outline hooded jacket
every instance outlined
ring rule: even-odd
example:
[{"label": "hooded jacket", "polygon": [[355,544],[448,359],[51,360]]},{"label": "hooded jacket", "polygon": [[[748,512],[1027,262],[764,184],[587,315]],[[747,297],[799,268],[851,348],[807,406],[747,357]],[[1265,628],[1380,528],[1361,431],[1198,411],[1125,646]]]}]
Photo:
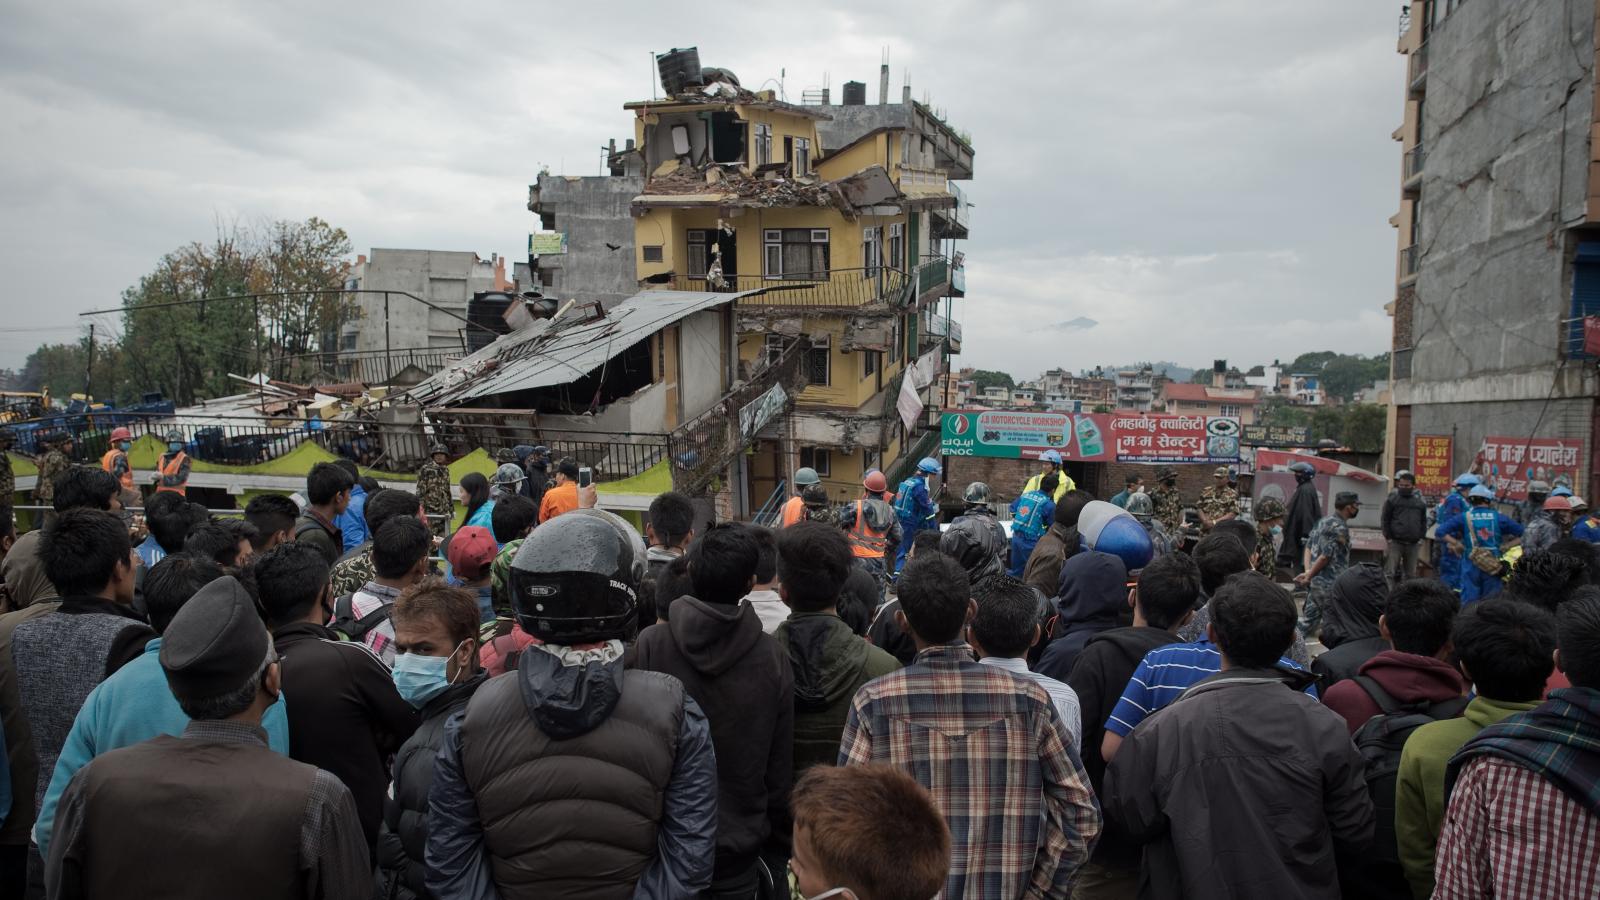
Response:
[{"label": "hooded jacket", "polygon": [[1378,622],[1387,601],[1388,583],[1382,568],[1369,562],[1349,567],[1337,577],[1322,609],[1322,625],[1320,640],[1330,651],[1347,642],[1379,636]]},{"label": "hooded jacket", "polygon": [[870,680],[901,668],[898,660],[855,634],[839,616],[828,613],[795,613],[776,629],[774,636],[788,655],[794,678],[793,770],[795,778],[812,765],[836,763],[842,733],[852,700],[858,690]]},{"label": "hooded jacket", "polygon": [[1054,523],[1035,546],[1023,571],[1023,581],[1047,596],[1051,596],[1058,590],[1060,570],[1065,561],[1081,551],[1081,543],[1077,528]]},{"label": "hooded jacket", "polygon": [[1041,657],[1035,671],[1061,681],[1067,681],[1081,651],[1095,635],[1119,627],[1120,617],[1127,608],[1126,568],[1118,556],[1096,551],[1085,551],[1074,556],[1062,564],[1055,604],[1057,619],[1052,640]]},{"label": "hooded jacket", "polygon": [[[1431,705],[1462,696],[1466,690],[1464,680],[1455,667],[1436,658],[1390,650],[1380,652],[1359,666],[1355,673],[1371,678],[1398,703],[1405,705],[1425,703]],[[1323,696],[1323,704],[1344,718],[1351,736],[1369,719],[1381,713],[1381,709],[1359,682],[1348,679],[1332,684]]]},{"label": "hooded jacket", "polygon": [[770,837],[786,849],[788,840],[788,801],[793,775],[795,687],[789,656],[773,637],[764,633],[756,610],[745,604],[726,605],[709,603],[685,595],[672,604],[668,621],[644,629],[633,649],[631,668],[665,673],[677,678],[709,719],[718,775],[715,878],[737,875],[752,866]]},{"label": "hooded jacket", "polygon": [[1320,499],[1314,481],[1300,482],[1289,502],[1284,526],[1284,540],[1277,555],[1283,568],[1297,568],[1301,565],[1304,542],[1322,517]]}]

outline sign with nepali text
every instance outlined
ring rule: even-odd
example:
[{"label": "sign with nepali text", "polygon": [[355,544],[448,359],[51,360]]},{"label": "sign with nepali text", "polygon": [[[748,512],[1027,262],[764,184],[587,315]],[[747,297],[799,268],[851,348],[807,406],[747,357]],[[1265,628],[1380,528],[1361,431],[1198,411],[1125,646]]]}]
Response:
[{"label": "sign with nepali text", "polygon": [[1431,435],[1419,434],[1413,436],[1412,457],[1412,470],[1416,477],[1416,488],[1424,495],[1430,497],[1442,497],[1452,490],[1453,474],[1453,438],[1448,435]]},{"label": "sign with nepali text", "polygon": [[1528,481],[1539,480],[1553,486],[1564,483],[1576,491],[1579,485],[1579,470],[1584,465],[1582,440],[1573,438],[1536,438],[1505,436],[1491,436],[1484,439],[1474,462],[1474,471],[1491,484],[1502,499],[1521,501],[1526,499]]},{"label": "sign with nepali text", "polygon": [[1284,426],[1244,425],[1243,430],[1243,437],[1246,444],[1305,446],[1310,444],[1310,429],[1306,426]]},{"label": "sign with nepali text", "polygon": [[538,256],[561,255],[567,253],[567,240],[565,232],[540,232],[529,234],[529,256]]},{"label": "sign with nepali text", "polygon": [[943,414],[941,451],[944,455],[1004,458],[1037,458],[1040,453],[1054,449],[1064,460],[1151,463],[1223,463],[1238,462],[1241,430],[1237,417],[1142,414],[1081,414],[993,411],[956,411]]}]

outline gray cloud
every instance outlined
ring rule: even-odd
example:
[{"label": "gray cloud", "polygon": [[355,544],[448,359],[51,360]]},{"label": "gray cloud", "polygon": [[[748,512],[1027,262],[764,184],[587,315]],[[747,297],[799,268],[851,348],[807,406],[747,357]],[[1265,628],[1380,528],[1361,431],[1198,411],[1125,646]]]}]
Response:
[{"label": "gray cloud", "polygon": [[[320,3],[140,5],[74,1],[8,5],[0,13],[0,195],[0,259],[8,284],[0,309],[15,326],[65,329],[0,335],[0,365],[17,365],[40,337],[70,337],[79,310],[109,306],[167,250],[210,235],[217,222],[321,216],[348,230],[356,247],[411,246],[518,254],[533,223],[524,188],[542,166],[572,174],[595,174],[604,140],[632,135],[623,102],[649,96],[649,51],[698,43],[704,63],[732,68],[752,88],[779,77],[792,100],[806,88],[862,79],[875,100],[879,57],[890,46],[894,97],[904,79],[972,137],[978,152],[967,297],[953,303],[965,325],[964,362],[1029,375],[1049,366],[1139,359],[1267,361],[1321,348],[1373,353],[1388,346],[1383,305],[1392,293],[1399,151],[1388,135],[1401,119],[1402,60],[1394,52],[1394,9],[1347,3],[1291,4],[1270,9],[1237,0],[1039,3],[934,2],[869,8],[836,2],[695,8],[629,1],[544,15],[516,3]],[[1099,323],[1090,331],[1053,331],[1050,325],[1082,317]]]}]

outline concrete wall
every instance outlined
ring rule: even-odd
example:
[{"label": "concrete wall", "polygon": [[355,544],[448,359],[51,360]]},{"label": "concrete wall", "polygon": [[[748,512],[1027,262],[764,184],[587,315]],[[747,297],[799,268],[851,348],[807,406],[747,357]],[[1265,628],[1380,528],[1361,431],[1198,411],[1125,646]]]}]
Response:
[{"label": "concrete wall", "polygon": [[540,214],[551,219],[551,228],[567,234],[567,254],[539,258],[539,269],[553,272],[555,284],[545,294],[561,299],[600,300],[608,309],[638,292],[634,263],[634,225],[630,215],[630,201],[643,191],[644,178],[639,176],[591,176],[581,177],[540,175],[533,203]]},{"label": "concrete wall", "polygon": [[[1424,404],[1411,407],[1411,434],[1454,435],[1453,472],[1467,471],[1483,441],[1488,436],[1568,438],[1584,441],[1585,463],[1583,467],[1587,471],[1587,456],[1594,451],[1590,445],[1594,406],[1593,399],[1553,400],[1549,405],[1519,401],[1477,403],[1472,406],[1471,415],[1463,416],[1460,404]],[[1580,473],[1579,482],[1573,489],[1582,495],[1591,490],[1586,474]],[[1409,457],[1411,452],[1408,440],[1406,446],[1398,449],[1398,456]]]},{"label": "concrete wall", "polygon": [[[475,292],[495,289],[494,264],[470,251],[443,251],[376,248],[371,251],[358,286],[366,290],[387,290],[409,293],[465,318],[468,299]],[[388,340],[394,349],[430,347],[461,351],[460,331],[466,323],[407,297],[391,294],[388,305]],[[357,326],[356,351],[382,351],[385,346],[385,300],[382,294],[361,294],[356,301],[362,314]]]},{"label": "concrete wall", "polygon": [[724,375],[725,339],[722,328],[722,310],[700,312],[683,320],[679,323],[681,381],[685,418],[691,419],[708,409],[725,392]]}]

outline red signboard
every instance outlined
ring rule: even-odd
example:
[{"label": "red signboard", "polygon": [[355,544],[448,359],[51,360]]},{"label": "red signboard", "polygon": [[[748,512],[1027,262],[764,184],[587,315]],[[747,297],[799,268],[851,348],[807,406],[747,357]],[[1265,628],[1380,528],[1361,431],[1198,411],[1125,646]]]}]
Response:
[{"label": "red signboard", "polygon": [[1417,488],[1424,495],[1431,498],[1442,497],[1451,491],[1454,478],[1452,470],[1453,448],[1453,438],[1448,435],[1434,435],[1418,434],[1413,436],[1412,457],[1412,470],[1416,477]]},{"label": "red signboard", "polygon": [[1583,462],[1583,440],[1573,438],[1536,438],[1505,436],[1491,436],[1484,439],[1474,463],[1474,471],[1491,483],[1501,499],[1526,500],[1528,481],[1537,479],[1553,486],[1563,483],[1576,490],[1579,484],[1578,475]]},{"label": "red signboard", "polygon": [[1593,356],[1600,356],[1600,316],[1586,316],[1583,320],[1584,353]]}]

